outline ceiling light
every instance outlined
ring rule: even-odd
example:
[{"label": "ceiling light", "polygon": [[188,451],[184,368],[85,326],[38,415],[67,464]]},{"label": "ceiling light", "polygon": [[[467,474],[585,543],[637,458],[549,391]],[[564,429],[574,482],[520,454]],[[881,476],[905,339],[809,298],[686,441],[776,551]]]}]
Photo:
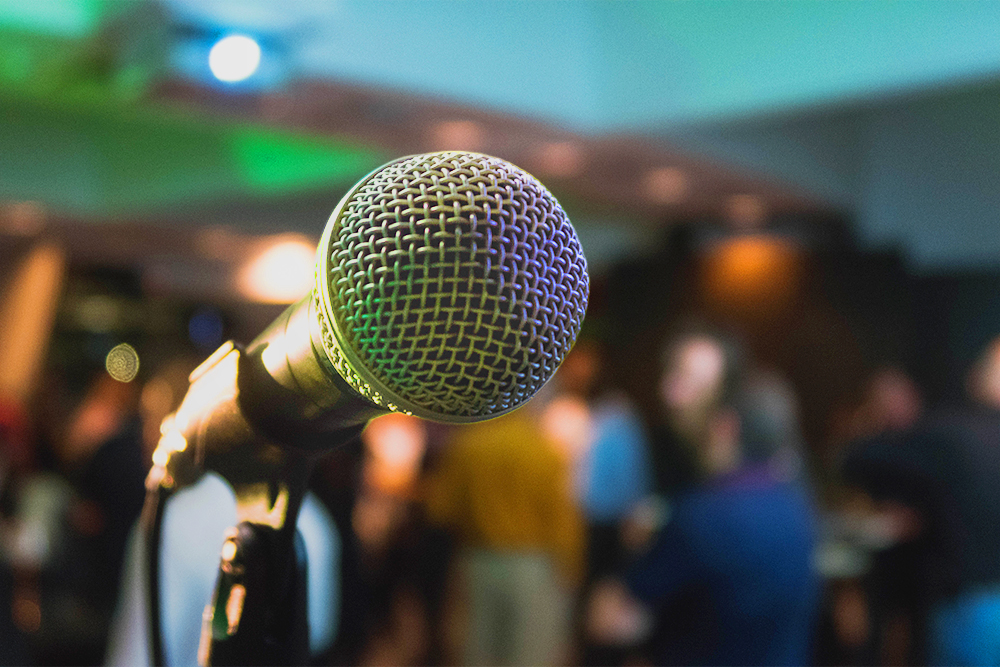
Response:
[{"label": "ceiling light", "polygon": [[726,204],[726,217],[730,224],[737,229],[750,229],[758,227],[765,222],[767,215],[767,207],[763,199],[759,196],[747,194],[731,195]]},{"label": "ceiling light", "polygon": [[653,169],[647,172],[643,180],[643,190],[648,199],[657,204],[671,204],[679,202],[686,196],[689,185],[688,177],[681,169],[674,167],[663,167]]},{"label": "ceiling light", "polygon": [[480,125],[476,122],[463,120],[439,122],[433,129],[432,138],[435,150],[450,150],[477,151],[481,149],[484,144],[484,133]]},{"label": "ceiling light", "polygon": [[256,41],[246,35],[229,35],[219,40],[211,49],[209,55],[209,66],[214,76],[221,81],[234,83],[245,80],[255,73],[261,61],[261,49]]},{"label": "ceiling light", "polygon": [[31,201],[13,202],[0,210],[0,232],[18,236],[33,236],[37,234],[44,228],[46,221],[46,213],[41,204]]},{"label": "ceiling light", "polygon": [[566,178],[576,175],[581,171],[583,164],[583,152],[578,143],[571,141],[551,142],[543,144],[539,150],[537,159],[539,163],[540,171],[549,176]]}]

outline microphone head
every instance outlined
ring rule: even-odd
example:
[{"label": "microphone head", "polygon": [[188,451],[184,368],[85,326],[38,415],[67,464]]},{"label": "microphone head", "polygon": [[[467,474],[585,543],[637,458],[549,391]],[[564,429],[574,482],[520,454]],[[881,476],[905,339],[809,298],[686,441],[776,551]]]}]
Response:
[{"label": "microphone head", "polygon": [[332,214],[319,245],[315,299],[323,350],[337,372],[360,394],[381,407],[439,421],[474,422],[498,416],[522,405],[551,377],[573,345],[585,315],[589,288],[587,266],[578,238],[561,206],[544,186],[520,168],[497,158],[469,152],[443,152],[404,157],[375,170],[346,194]]}]

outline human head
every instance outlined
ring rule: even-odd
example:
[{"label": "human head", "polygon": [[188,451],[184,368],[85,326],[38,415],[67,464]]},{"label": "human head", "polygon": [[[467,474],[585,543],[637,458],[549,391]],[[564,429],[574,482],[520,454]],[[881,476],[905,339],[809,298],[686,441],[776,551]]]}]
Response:
[{"label": "human head", "polygon": [[870,378],[867,385],[865,397],[865,405],[868,419],[872,422],[872,431],[891,430],[903,430],[913,425],[919,417],[923,407],[920,392],[913,380],[901,369],[889,366],[877,369]]},{"label": "human head", "polygon": [[986,347],[969,372],[967,379],[967,392],[973,400],[994,408],[1000,408],[1000,337],[992,340]]},{"label": "human head", "polygon": [[740,450],[742,461],[750,463],[772,462],[779,458],[787,462],[797,462],[802,453],[803,441],[800,425],[798,400],[791,385],[780,375],[770,372],[756,372],[746,379],[737,393],[734,406],[740,420]]},{"label": "human head", "polygon": [[742,376],[744,363],[742,349],[735,340],[724,334],[702,326],[691,326],[677,333],[666,342],[662,359],[662,372],[658,388],[660,402],[667,424],[684,441],[695,443],[704,437],[708,418],[720,404],[730,399]]},{"label": "human head", "polygon": [[697,461],[702,473],[710,476],[730,471],[744,465],[773,463],[790,477],[798,475],[802,462],[802,440],[799,425],[797,400],[789,384],[778,375],[766,372],[756,372],[741,379],[732,392],[723,397],[708,417],[705,437],[699,446]]}]

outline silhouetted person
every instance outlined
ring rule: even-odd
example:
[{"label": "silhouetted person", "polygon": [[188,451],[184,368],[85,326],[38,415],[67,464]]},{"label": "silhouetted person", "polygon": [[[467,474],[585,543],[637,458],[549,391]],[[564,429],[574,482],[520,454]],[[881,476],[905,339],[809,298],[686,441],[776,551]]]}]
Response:
[{"label": "silhouetted person", "polygon": [[916,517],[905,522],[915,525],[908,531],[925,546],[921,571],[922,595],[930,609],[928,640],[929,662],[939,665],[1000,664],[1000,486],[997,482],[1000,471],[1000,339],[990,344],[969,374],[967,385],[969,401],[957,408],[937,412],[910,430],[877,436],[854,446],[845,458],[843,470],[845,480],[867,491],[877,502],[896,508],[895,515]]},{"label": "silhouetted person", "polygon": [[[878,661],[883,664],[925,664],[928,608],[925,580],[933,547],[923,531],[913,530],[915,514],[907,508],[848,493],[841,504],[846,521],[840,525],[851,542],[864,552],[870,565],[861,577],[856,575],[831,579],[828,600],[832,645],[823,648],[829,656],[853,663]],[[868,379],[859,404],[841,424],[840,438],[849,440],[840,449],[839,456],[867,442],[893,438],[913,427],[923,412],[923,399],[914,381],[902,370],[888,366],[876,369]],[[884,541],[877,550],[864,547],[873,534]]]}]

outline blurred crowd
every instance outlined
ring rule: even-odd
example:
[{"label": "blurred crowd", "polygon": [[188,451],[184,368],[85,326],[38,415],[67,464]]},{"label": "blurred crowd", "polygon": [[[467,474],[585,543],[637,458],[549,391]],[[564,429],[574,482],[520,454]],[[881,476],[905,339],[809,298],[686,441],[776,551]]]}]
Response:
[{"label": "blurred crowd", "polygon": [[[656,414],[646,414],[609,372],[603,341],[584,335],[548,386],[525,407],[494,420],[469,426],[445,426],[394,413],[372,421],[360,439],[324,457],[313,476],[306,542],[322,543],[310,589],[311,646],[316,664],[404,665],[897,664],[997,664],[1000,659],[1000,429],[1000,342],[990,344],[968,374],[966,401],[925,411],[921,390],[901,368],[877,368],[857,400],[836,414],[822,447],[808,447],[800,429],[795,388],[777,372],[760,364],[737,335],[692,321],[673,329],[648,361],[658,367]],[[162,419],[181,401],[194,360],[176,358],[134,382],[121,382],[99,369],[76,396],[52,379],[33,408],[0,398],[0,664],[97,664],[134,659],[119,645],[128,631],[129,539],[142,508],[146,475]],[[201,575],[173,575],[171,589],[201,586],[166,615],[167,631],[185,635],[167,655],[183,665],[196,650],[203,589],[211,586],[221,535],[175,532],[166,564],[209,560]],[[214,511],[227,526],[224,484],[176,500],[179,526]]]}]

